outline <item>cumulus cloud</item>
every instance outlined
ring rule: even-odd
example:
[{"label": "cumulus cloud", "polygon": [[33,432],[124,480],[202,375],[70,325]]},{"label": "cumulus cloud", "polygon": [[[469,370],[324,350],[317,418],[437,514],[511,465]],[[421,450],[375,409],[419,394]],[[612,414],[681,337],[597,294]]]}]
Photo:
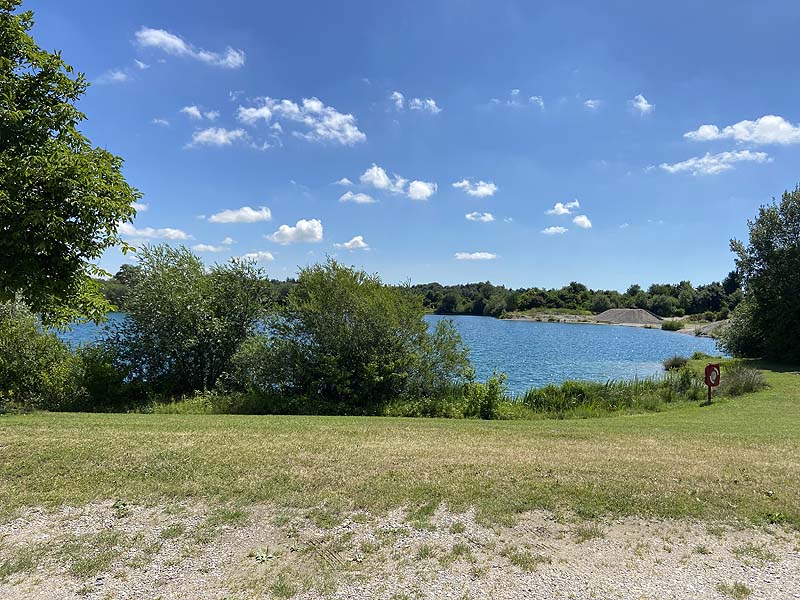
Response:
[{"label": "cumulus cloud", "polygon": [[303,242],[307,242],[312,243],[321,242],[323,238],[323,227],[321,221],[317,219],[302,219],[297,222],[295,226],[281,225],[278,230],[266,238],[282,245]]},{"label": "cumulus cloud", "polygon": [[569,229],[559,226],[551,226],[541,231],[542,234],[549,235],[558,235],[566,233]]},{"label": "cumulus cloud", "polygon": [[743,120],[732,125],[727,126],[721,129],[715,125],[702,125],[696,130],[685,133],[683,137],[695,141],[706,141],[724,139],[731,139],[741,142],[748,142],[758,144],[791,144],[800,143],[800,126],[794,124],[777,115],[766,115],[754,120]]},{"label": "cumulus cloud", "polygon": [[435,100],[431,98],[422,99],[418,98],[412,98],[408,104],[409,109],[413,110],[417,110],[434,114],[439,114],[442,110],[437,104]]},{"label": "cumulus cloud", "polygon": [[371,167],[366,170],[359,178],[361,183],[365,185],[371,186],[377,189],[385,190],[394,193],[404,193],[408,180],[396,174],[391,179],[383,168],[373,163]]},{"label": "cumulus cloud", "polygon": [[489,106],[506,106],[516,108],[524,108],[533,105],[537,106],[543,110],[544,108],[544,101],[542,96],[536,95],[532,95],[526,100],[522,98],[521,89],[510,89],[509,96],[504,100],[497,98],[491,98],[489,102]]},{"label": "cumulus cloud", "polygon": [[565,203],[559,202],[555,203],[554,207],[546,211],[546,214],[551,215],[558,215],[556,216],[572,214],[572,210],[580,207],[580,203],[577,199],[573,199],[575,200]]},{"label": "cumulus cloud", "polygon": [[208,111],[204,112],[196,105],[182,107],[179,112],[184,114],[195,120],[201,120],[205,118],[212,121],[217,119],[220,113],[217,111]]},{"label": "cumulus cloud", "polygon": [[343,177],[335,182],[333,182],[337,185],[346,186],[350,186],[352,185],[352,181],[348,178],[347,177]]},{"label": "cumulus cloud", "polygon": [[716,154],[707,153],[701,157],[693,157],[684,161],[671,164],[665,163],[659,164],[660,168],[670,173],[689,172],[694,175],[711,175],[734,169],[734,163],[743,162],[763,163],[773,161],[765,152],[754,152],[747,150],[734,152],[724,152]]},{"label": "cumulus cloud", "polygon": [[137,212],[144,212],[148,210],[150,206],[146,203],[133,202],[131,205]]},{"label": "cumulus cloud", "polygon": [[267,251],[257,251],[242,255],[240,258],[246,260],[257,262],[264,262],[273,261],[274,257],[272,253]]},{"label": "cumulus cloud", "polygon": [[497,258],[497,255],[493,253],[482,251],[478,252],[456,252],[454,256],[456,260],[493,260]]},{"label": "cumulus cloud", "polygon": [[224,245],[231,245],[235,243],[235,241],[233,238],[229,237],[225,237],[222,241],[221,243]]},{"label": "cumulus cloud", "polygon": [[414,200],[426,200],[436,192],[438,188],[436,183],[415,180],[410,182],[408,189],[408,197]]},{"label": "cumulus cloud", "polygon": [[587,109],[594,110],[600,107],[601,101],[597,99],[587,99],[583,104]]},{"label": "cumulus cloud", "polygon": [[542,96],[535,95],[528,98],[531,103],[539,106],[539,108],[543,110],[545,106],[544,101]]},{"label": "cumulus cloud", "polygon": [[352,250],[369,250],[369,245],[364,241],[363,236],[359,235],[354,237],[348,241],[343,243],[336,243],[333,245],[337,248]]},{"label": "cumulus cloud", "polygon": [[466,219],[472,221],[487,222],[491,222],[495,220],[495,217],[491,213],[487,212],[483,212],[483,213],[475,211],[476,212],[467,213],[465,216]]},{"label": "cumulus cloud", "polygon": [[268,97],[257,99],[257,105],[248,107],[239,106],[237,119],[248,125],[254,125],[260,120],[267,122],[273,119],[281,119],[301,124],[306,127],[306,131],[294,131],[293,136],[310,141],[329,142],[350,145],[366,141],[366,135],[358,129],[355,117],[351,114],[341,113],[334,108],[326,105],[316,97],[302,99],[299,104],[287,99],[279,100]]},{"label": "cumulus cloud", "polygon": [[233,69],[243,66],[245,62],[245,53],[241,50],[234,49],[229,47],[223,52],[212,52],[195,47],[179,36],[162,29],[143,27],[135,33],[136,42],[142,47],[156,48],[172,56],[188,57],[210,65]]},{"label": "cumulus cloud", "polygon": [[404,95],[398,91],[394,91],[390,94],[389,98],[393,103],[396,110],[401,110],[404,108],[404,104],[405,100]]},{"label": "cumulus cloud", "polygon": [[270,209],[264,206],[254,209],[248,206],[244,206],[237,209],[227,209],[212,215],[207,220],[212,223],[251,223],[265,221],[270,221],[272,217]]},{"label": "cumulus cloud", "polygon": [[643,115],[651,113],[654,109],[655,105],[648,102],[646,98],[642,94],[637,94],[634,98],[629,101],[629,103],[633,109],[640,111],[638,112]]},{"label": "cumulus cloud", "polygon": [[585,229],[591,228],[592,224],[589,218],[585,215],[578,215],[573,218],[573,223],[579,227]]},{"label": "cumulus cloud", "polygon": [[339,197],[339,202],[350,202],[358,204],[367,204],[374,203],[377,201],[369,195],[364,193],[354,193],[351,191],[347,191]]},{"label": "cumulus cloud", "polygon": [[192,237],[180,229],[170,228],[156,228],[148,227],[139,229],[128,223],[123,222],[118,225],[118,233],[122,236],[135,239],[144,239],[183,240],[188,240]]},{"label": "cumulus cloud", "polygon": [[494,195],[499,188],[492,182],[488,182],[481,180],[474,182],[469,179],[464,179],[460,181],[452,183],[452,187],[463,190],[469,195],[477,197],[485,197]]},{"label": "cumulus cloud", "polygon": [[217,246],[208,244],[204,244],[200,243],[192,246],[192,250],[196,252],[208,252],[212,253],[221,252],[225,250],[225,246]]},{"label": "cumulus cloud", "polygon": [[165,119],[161,118],[153,118],[151,122],[153,124],[166,127],[170,125],[169,121]]},{"label": "cumulus cloud", "polygon": [[197,131],[192,135],[192,141],[187,145],[190,147],[205,145],[216,146],[225,146],[230,145],[235,141],[247,138],[246,132],[242,129],[229,130],[224,128],[219,128],[211,127],[209,128]]}]

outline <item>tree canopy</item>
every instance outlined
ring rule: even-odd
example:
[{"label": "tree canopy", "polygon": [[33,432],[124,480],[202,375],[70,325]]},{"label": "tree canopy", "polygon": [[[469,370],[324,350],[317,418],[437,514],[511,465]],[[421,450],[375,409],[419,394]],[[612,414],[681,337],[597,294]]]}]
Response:
[{"label": "tree canopy", "polygon": [[800,361],[800,186],[784,193],[780,201],[760,208],[756,218],[749,222],[749,244],[733,239],[730,247],[736,255],[737,273],[744,291],[744,300],[734,312],[731,325],[723,337],[724,347],[734,355],[766,358],[780,362],[795,363]]},{"label": "tree canopy", "polygon": [[101,148],[96,148],[77,128],[86,117],[74,106],[86,91],[88,84],[84,76],[65,63],[58,52],[50,53],[40,48],[29,34],[34,21],[31,11],[16,13],[21,0],[0,0],[0,302],[19,297],[48,324],[65,324],[73,320],[102,320],[110,305],[101,293],[93,276],[104,274],[95,264],[106,249],[116,245],[129,249],[117,234],[118,223],[130,220],[136,214],[132,204],[141,194],[126,182],[121,172],[122,159]]}]

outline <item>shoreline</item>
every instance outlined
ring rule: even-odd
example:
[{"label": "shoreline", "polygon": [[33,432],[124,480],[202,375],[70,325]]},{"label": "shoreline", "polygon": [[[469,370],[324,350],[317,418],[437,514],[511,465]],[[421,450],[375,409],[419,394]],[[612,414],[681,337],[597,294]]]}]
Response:
[{"label": "shoreline", "polygon": [[[531,322],[574,324],[607,325],[642,328],[647,329],[662,330],[660,326],[653,324],[622,322],[616,323],[604,321],[598,321],[594,315],[579,315],[555,313],[543,313],[537,316],[515,315],[500,317],[499,320]],[[704,322],[686,322],[682,329],[669,332],[712,339],[716,337],[710,334],[723,326],[728,321]],[[667,318],[662,321],[681,320],[674,318]]]}]

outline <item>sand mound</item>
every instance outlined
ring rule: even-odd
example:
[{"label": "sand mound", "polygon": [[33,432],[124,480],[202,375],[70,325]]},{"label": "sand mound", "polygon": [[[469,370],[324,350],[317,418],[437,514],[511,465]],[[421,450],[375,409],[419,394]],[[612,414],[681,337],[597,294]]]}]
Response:
[{"label": "sand mound", "polygon": [[598,322],[616,324],[651,325],[661,325],[662,319],[644,309],[609,309],[600,314],[595,317]]}]

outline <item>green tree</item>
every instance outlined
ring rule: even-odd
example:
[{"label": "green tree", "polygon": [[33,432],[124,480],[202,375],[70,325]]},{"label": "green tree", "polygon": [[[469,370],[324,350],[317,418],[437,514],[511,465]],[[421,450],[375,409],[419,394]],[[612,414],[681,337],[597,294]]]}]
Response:
[{"label": "green tree", "polygon": [[255,373],[261,390],[283,397],[321,403],[325,412],[374,414],[387,403],[402,398],[433,397],[456,381],[465,381],[473,376],[466,350],[458,334],[448,321],[441,322],[431,335],[423,318],[425,311],[421,296],[405,289],[383,285],[378,276],[349,268],[331,260],[301,270],[297,287],[292,290],[286,306],[271,322],[268,336],[261,338],[261,358],[244,368]]},{"label": "green tree", "polygon": [[33,24],[32,12],[14,13],[21,0],[0,0],[0,302],[19,297],[48,324],[63,325],[75,319],[102,320],[110,305],[100,292],[94,277],[106,274],[94,264],[108,247],[119,245],[128,250],[117,234],[118,222],[130,220],[136,214],[132,204],[140,195],[127,184],[121,172],[122,159],[94,146],[76,127],[86,117],[74,106],[88,88],[85,77],[63,61],[59,53],[49,53],[38,47],[28,32]]},{"label": "green tree", "polygon": [[760,207],[757,217],[748,223],[750,241],[747,245],[736,239],[731,241],[731,249],[736,255],[736,265],[744,293],[743,300],[733,313],[730,326],[723,335],[722,342],[726,351],[739,356],[762,357],[781,362],[800,363],[800,260],[800,185],[791,192],[786,191],[779,202]]},{"label": "green tree", "polygon": [[184,247],[174,248],[165,245],[143,247],[139,253],[140,278],[127,297],[125,318],[110,334],[104,343],[116,362],[119,371],[128,373],[129,380],[142,388],[164,396],[176,395],[213,387],[222,373],[229,369],[231,358],[244,340],[255,332],[269,305],[268,289],[261,272],[250,262],[235,260],[223,265],[216,265],[207,272],[201,260]]}]

